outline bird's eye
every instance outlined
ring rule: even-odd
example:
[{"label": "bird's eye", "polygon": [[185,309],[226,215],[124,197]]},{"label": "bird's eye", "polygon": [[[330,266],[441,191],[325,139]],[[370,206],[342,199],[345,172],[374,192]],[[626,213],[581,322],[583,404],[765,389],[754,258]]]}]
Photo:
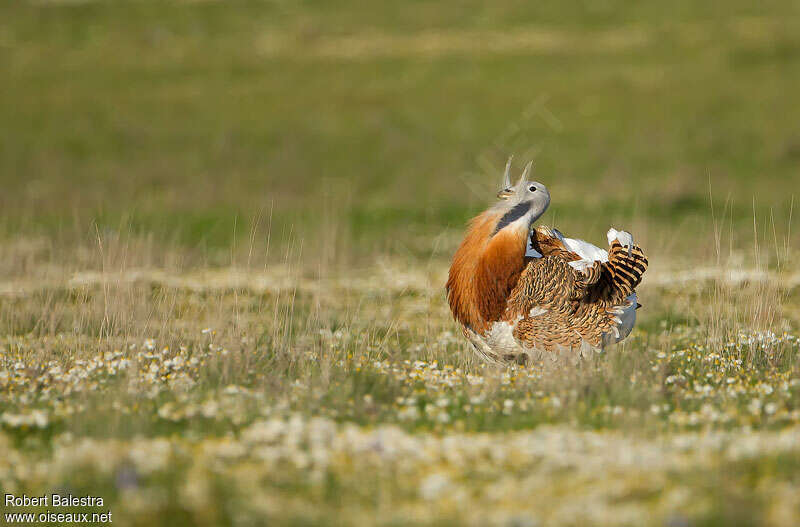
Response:
[{"label": "bird's eye", "polygon": [[535,186],[531,185],[528,190],[531,192],[535,192],[537,190]]}]

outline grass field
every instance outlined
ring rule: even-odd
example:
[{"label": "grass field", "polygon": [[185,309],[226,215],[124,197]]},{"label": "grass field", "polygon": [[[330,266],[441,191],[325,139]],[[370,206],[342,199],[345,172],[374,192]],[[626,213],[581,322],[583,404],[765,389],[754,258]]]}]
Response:
[{"label": "grass field", "polygon": [[[0,491],[22,497],[54,493],[103,497],[103,506],[69,508],[0,506],[3,512],[111,512],[119,525],[550,525],[779,526],[800,524],[800,228],[794,203],[800,182],[800,7],[796,2],[660,3],[395,2],[155,1],[0,1]],[[652,262],[640,290],[639,324],[625,344],[567,368],[485,365],[473,356],[451,318],[442,292],[449,261],[468,219],[491,202],[510,153],[519,167],[534,158],[536,179],[549,186],[554,201],[543,222],[599,244],[609,226],[631,230]]]}]

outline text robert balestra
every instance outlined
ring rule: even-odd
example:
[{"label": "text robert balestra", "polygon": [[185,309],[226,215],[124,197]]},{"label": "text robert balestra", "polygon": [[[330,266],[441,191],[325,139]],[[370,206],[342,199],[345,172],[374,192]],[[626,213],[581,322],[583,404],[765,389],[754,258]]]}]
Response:
[{"label": "text robert balestra", "polygon": [[102,497],[88,496],[75,496],[71,494],[62,495],[53,493],[36,496],[4,494],[4,502],[6,507],[101,507],[105,504]]}]

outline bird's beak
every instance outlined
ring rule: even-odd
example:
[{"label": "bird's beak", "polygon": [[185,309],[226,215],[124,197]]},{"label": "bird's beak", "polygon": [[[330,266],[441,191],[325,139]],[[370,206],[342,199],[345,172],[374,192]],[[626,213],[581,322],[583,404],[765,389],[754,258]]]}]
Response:
[{"label": "bird's beak", "polygon": [[502,200],[504,200],[508,199],[514,194],[513,190],[509,188],[505,188],[497,193],[497,197]]}]

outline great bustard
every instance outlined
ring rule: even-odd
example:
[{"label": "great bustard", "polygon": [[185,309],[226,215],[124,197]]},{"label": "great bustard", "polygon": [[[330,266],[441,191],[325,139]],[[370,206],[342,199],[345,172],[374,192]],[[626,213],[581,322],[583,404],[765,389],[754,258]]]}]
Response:
[{"label": "great bustard", "polygon": [[543,184],[529,180],[530,162],[516,185],[511,185],[508,161],[498,202],[470,222],[467,232],[453,259],[446,288],[451,311],[477,352],[486,359],[523,361],[529,358],[558,357],[578,357],[626,338],[634,326],[638,305],[635,290],[647,268],[648,261],[629,233],[612,229],[608,231],[609,250],[602,249],[582,240],[566,238],[557,229],[541,226],[533,228],[534,222],[543,215],[550,203],[550,194]]}]

